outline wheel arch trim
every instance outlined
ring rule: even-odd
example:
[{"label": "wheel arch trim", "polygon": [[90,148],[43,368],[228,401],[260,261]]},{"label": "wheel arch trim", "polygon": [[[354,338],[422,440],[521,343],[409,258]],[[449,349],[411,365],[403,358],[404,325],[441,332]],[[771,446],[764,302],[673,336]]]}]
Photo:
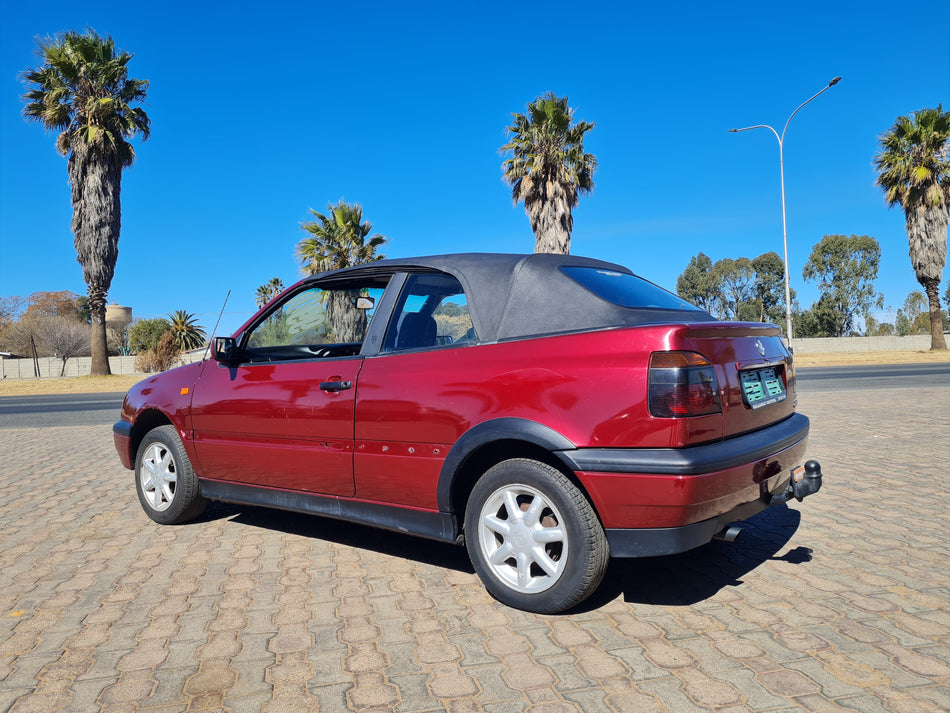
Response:
[{"label": "wheel arch trim", "polygon": [[438,509],[445,513],[453,513],[452,492],[456,474],[463,469],[467,461],[482,448],[498,441],[522,441],[544,449],[554,455],[569,467],[569,462],[561,456],[560,451],[573,450],[577,447],[567,438],[553,429],[537,422],[522,418],[508,417],[495,419],[480,423],[466,431],[454,444],[443,462],[438,481],[437,490]]},{"label": "wheel arch trim", "polygon": [[[139,446],[145,435],[154,428],[164,425],[174,425],[180,436],[183,432],[166,412],[156,407],[148,407],[135,414],[133,422],[121,420],[113,424],[113,433],[127,444],[129,459],[133,469]],[[189,439],[182,438],[183,445],[188,456],[194,464],[194,454],[190,446]]]}]

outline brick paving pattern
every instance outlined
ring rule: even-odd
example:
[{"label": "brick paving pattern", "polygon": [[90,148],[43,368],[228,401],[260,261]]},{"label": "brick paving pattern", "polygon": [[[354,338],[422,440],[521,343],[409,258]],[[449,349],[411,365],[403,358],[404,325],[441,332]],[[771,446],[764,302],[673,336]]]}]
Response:
[{"label": "brick paving pattern", "polygon": [[950,388],[802,394],[799,409],[812,417],[811,456],[821,461],[827,480],[818,496],[760,514],[734,546],[718,542],[676,557],[615,562],[596,596],[568,615],[540,616],[509,609],[492,600],[472,572],[463,549],[326,520],[215,503],[197,524],[162,528],[146,518],[136,499],[131,475],[116,460],[108,427],[0,430],[0,711],[26,712],[343,711],[557,712],[840,711],[915,713],[950,710],[950,525],[945,496],[950,460]]}]

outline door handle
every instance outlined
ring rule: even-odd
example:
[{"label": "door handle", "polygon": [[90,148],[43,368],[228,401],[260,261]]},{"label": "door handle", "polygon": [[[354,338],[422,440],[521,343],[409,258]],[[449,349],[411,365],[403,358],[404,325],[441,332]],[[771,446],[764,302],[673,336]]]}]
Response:
[{"label": "door handle", "polygon": [[320,383],[320,390],[331,392],[338,392],[352,388],[352,381],[325,381]]}]

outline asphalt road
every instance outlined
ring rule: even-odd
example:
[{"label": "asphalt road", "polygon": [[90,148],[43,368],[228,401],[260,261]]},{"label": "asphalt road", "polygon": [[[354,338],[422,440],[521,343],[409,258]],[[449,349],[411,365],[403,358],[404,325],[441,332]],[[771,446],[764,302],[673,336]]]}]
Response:
[{"label": "asphalt road", "polygon": [[[0,397],[0,429],[57,426],[94,425],[110,425],[117,422],[124,392],[89,394],[62,394]],[[820,393],[847,390],[914,388],[933,386],[950,386],[950,363],[929,364],[885,365],[799,368],[797,372],[798,388],[801,393]]]},{"label": "asphalt road", "polygon": [[905,388],[925,388],[929,386],[950,386],[950,363],[921,364],[823,367],[796,368],[796,373],[799,391],[809,393],[848,390],[888,389]]},{"label": "asphalt road", "polygon": [[61,426],[96,425],[111,425],[118,420],[124,392],[116,393],[60,394],[13,396],[0,397],[0,429]]}]

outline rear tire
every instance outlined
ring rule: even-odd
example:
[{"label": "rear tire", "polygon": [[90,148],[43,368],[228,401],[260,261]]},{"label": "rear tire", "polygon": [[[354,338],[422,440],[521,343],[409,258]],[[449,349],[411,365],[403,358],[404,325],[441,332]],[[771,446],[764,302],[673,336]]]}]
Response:
[{"label": "rear tire", "polygon": [[599,519],[584,494],[562,473],[549,465],[529,459],[510,459],[491,467],[477,482],[467,503],[464,527],[466,545],[474,568],[491,595],[508,606],[537,613],[557,613],[577,605],[595,591],[605,574],[609,560],[607,540]]},{"label": "rear tire", "polygon": [[182,524],[199,516],[205,509],[207,500],[200,495],[199,484],[181,440],[173,426],[167,425],[152,429],[146,434],[138,449],[134,473],[136,489],[140,503],[148,516],[159,524]]}]

